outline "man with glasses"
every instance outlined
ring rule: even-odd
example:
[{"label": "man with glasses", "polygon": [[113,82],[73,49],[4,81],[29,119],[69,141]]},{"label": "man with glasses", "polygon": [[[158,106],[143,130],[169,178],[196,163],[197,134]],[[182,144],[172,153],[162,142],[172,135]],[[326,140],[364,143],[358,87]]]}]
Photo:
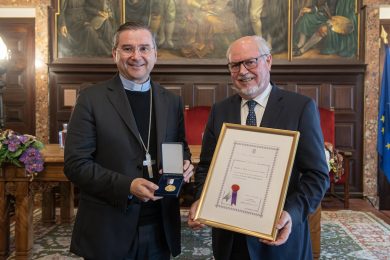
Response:
[{"label": "man with glasses", "polygon": [[182,100],[151,80],[150,75],[157,58],[156,44],[150,30],[143,25],[129,22],[120,26],[113,38],[112,55],[119,71],[113,78],[80,91],[68,128],[65,150],[65,174],[80,190],[78,209],[73,231],[70,251],[86,259],[127,259],[136,260],[154,259],[169,260],[171,255],[176,256],[181,252],[180,235],[180,213],[178,198],[161,198],[154,195],[160,175],[161,163],[161,143],[166,142],[182,142],[184,146],[184,180],[188,182],[193,173],[193,167],[190,163],[190,152],[185,139]]},{"label": "man with glasses", "polygon": [[[206,128],[204,132],[201,154],[195,177],[195,184],[197,188],[196,198],[199,198],[204,184],[222,126],[224,122],[273,128],[300,131],[300,137],[284,207],[276,226],[278,233],[276,240],[273,242],[213,227],[212,236],[212,243],[215,260],[278,259],[312,259],[312,255],[309,228],[307,219],[308,215],[316,209],[323,197],[329,185],[328,167],[326,162],[317,106],[313,100],[302,95],[280,89],[270,81],[270,75],[272,60],[269,47],[264,39],[259,36],[246,36],[233,42],[227,51],[228,66],[236,94],[220,102],[213,105]],[[187,224],[194,229],[201,229],[204,225],[193,219],[200,200],[196,200],[191,207]]]}]

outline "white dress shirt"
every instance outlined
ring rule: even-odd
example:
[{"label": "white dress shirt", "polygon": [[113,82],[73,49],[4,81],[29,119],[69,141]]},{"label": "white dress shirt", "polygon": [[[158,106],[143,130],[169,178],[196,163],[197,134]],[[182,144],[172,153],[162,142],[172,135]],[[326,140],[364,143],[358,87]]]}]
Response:
[{"label": "white dress shirt", "polygon": [[[262,119],[270,94],[272,88],[272,84],[269,84],[263,93],[253,99],[257,103],[254,109],[255,110],[257,127],[258,126],[260,126],[260,123]],[[246,125],[246,121],[249,111],[248,105],[246,104],[248,100],[244,99],[242,99],[241,104],[241,125]]]}]

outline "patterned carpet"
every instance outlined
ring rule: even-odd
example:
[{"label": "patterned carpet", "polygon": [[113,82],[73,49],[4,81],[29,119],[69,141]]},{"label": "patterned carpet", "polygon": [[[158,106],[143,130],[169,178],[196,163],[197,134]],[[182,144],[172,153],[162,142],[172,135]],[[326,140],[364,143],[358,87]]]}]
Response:
[{"label": "patterned carpet", "polygon": [[321,225],[322,234],[321,235],[321,259],[377,259],[390,260],[390,226],[370,213],[343,210],[341,211],[328,211],[322,212]]},{"label": "patterned carpet", "polygon": [[[370,213],[345,210],[339,211],[322,211],[322,232],[321,259],[367,259],[390,260],[390,226]],[[71,231],[71,225],[60,224],[48,226],[43,226],[39,220],[41,212],[37,211],[34,214],[34,233],[35,239],[33,249],[33,259],[56,260],[80,259],[68,252],[69,242]],[[212,259],[210,229],[208,228],[196,232],[189,229],[183,220],[182,227],[182,254],[174,259],[177,260],[201,260]],[[14,259],[13,253],[8,259]],[[11,237],[11,244],[13,241],[13,237]],[[186,216],[186,212],[182,213]]]}]

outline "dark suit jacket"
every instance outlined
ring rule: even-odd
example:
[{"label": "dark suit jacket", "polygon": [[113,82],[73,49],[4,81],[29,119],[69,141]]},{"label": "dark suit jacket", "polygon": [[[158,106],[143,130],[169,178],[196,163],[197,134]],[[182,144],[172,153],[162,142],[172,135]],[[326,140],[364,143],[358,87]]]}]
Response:
[{"label": "dark suit jacket", "polygon": [[[132,243],[136,231],[140,210],[140,202],[135,196],[128,207],[128,197],[132,180],[143,176],[143,169],[142,164],[145,154],[139,139],[139,134],[131,108],[118,74],[113,79],[82,90],[79,95],[69,123],[65,149],[65,174],[80,190],[79,204],[71,242],[71,252],[89,259],[123,259]],[[161,161],[161,142],[184,142],[184,159],[190,159],[190,153],[185,138],[184,129],[183,108],[180,98],[157,84],[152,83],[154,111],[156,116],[157,148],[157,166]],[[179,202],[177,198],[163,198],[161,203],[163,223],[169,248],[174,256],[180,253],[180,221]]]},{"label": "dark suit jacket", "polygon": [[[285,91],[273,86],[260,126],[266,127],[300,131],[300,137],[292,171],[284,209],[291,215],[293,226],[289,239],[284,245],[271,247],[261,243],[254,237],[247,236],[248,249],[252,259],[312,259],[309,229],[307,221],[308,214],[316,209],[323,197],[329,185],[328,170],[324,152],[324,144],[320,124],[318,110],[314,101],[307,97],[291,92]],[[241,99],[240,95],[234,95],[212,107],[204,135],[200,160],[195,176],[196,184],[198,188],[197,197],[199,197],[202,189],[220,132],[223,122],[240,124],[240,111]],[[213,250],[216,260],[228,259],[232,246],[232,232],[220,229],[213,229]]]}]

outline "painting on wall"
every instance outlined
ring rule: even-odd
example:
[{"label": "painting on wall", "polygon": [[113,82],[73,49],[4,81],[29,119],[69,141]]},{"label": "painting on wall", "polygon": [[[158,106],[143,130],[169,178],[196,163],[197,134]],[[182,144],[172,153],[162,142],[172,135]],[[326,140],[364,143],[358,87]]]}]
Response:
[{"label": "painting on wall", "polygon": [[114,0],[59,0],[59,10],[56,21],[56,28],[57,46],[56,50],[57,58],[76,57],[82,58],[89,57],[109,57],[111,54],[111,42],[116,29],[122,21],[121,6],[120,1]]},{"label": "painting on wall", "polygon": [[259,1],[253,0],[175,0],[153,0],[149,1],[135,0],[127,0],[125,4],[125,21],[135,21],[148,24],[155,34],[160,54],[159,57],[163,59],[179,59],[183,58],[196,59],[216,59],[225,58],[227,48],[232,41],[244,35],[263,35],[272,44],[273,52],[278,53],[284,52],[287,58],[288,1],[282,0],[264,0]]},{"label": "painting on wall", "polygon": [[292,55],[293,59],[327,58],[352,59],[357,58],[358,54],[358,38],[359,32],[357,6],[357,0],[312,0],[309,5],[307,1],[293,0],[293,28]]},{"label": "painting on wall", "polygon": [[117,27],[125,21],[135,21],[149,26],[156,37],[159,61],[186,63],[225,60],[226,52],[230,43],[242,36],[249,35],[261,35],[270,45],[274,59],[288,60],[309,59],[356,59],[358,50],[358,25],[357,0],[220,0],[58,0],[56,24],[55,58],[84,58],[110,58],[112,38]]}]

